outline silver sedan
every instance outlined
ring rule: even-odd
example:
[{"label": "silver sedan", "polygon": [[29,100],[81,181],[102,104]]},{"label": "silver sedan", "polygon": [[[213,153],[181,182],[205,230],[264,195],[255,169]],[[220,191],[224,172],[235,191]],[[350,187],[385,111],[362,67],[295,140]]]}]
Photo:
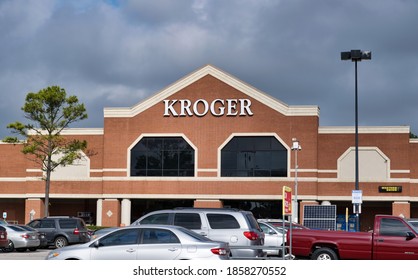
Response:
[{"label": "silver sedan", "polygon": [[8,243],[8,247],[3,250],[7,252],[11,252],[15,250],[17,251],[24,251],[28,249],[34,252],[38,248],[40,244],[40,240],[37,232],[33,231],[29,231],[18,226],[10,224],[5,225],[1,225],[7,230]]},{"label": "silver sedan", "polygon": [[84,260],[88,259],[95,260],[189,260],[195,259],[200,260],[222,260],[229,259],[229,255],[230,251],[228,243],[213,241],[194,232],[183,227],[164,225],[142,225],[138,226],[133,226],[116,229],[93,240],[87,243],[65,247],[51,251],[46,258],[48,260]]},{"label": "silver sedan", "polygon": [[286,240],[286,230],[284,233],[282,228],[275,227],[275,226],[269,223],[260,221],[258,222],[265,235],[265,237],[264,246],[269,247],[273,247],[271,248],[262,250],[269,256],[272,255],[281,256],[281,252],[278,248],[282,249],[283,244],[283,240]]}]

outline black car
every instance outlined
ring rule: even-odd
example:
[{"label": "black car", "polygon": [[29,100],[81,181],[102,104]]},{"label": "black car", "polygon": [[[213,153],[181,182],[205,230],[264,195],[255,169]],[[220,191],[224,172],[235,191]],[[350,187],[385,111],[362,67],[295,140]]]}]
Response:
[{"label": "black car", "polygon": [[20,224],[16,225],[26,230],[31,231],[36,231],[38,233],[38,237],[40,241],[40,244],[38,248],[44,248],[48,247],[47,238],[46,240],[46,235],[44,233],[40,232],[37,230],[27,225]]},{"label": "black car", "polygon": [[35,229],[40,233],[45,235],[47,242],[47,246],[52,245],[57,248],[61,248],[70,244],[84,243],[89,241],[90,239],[84,220],[80,218],[67,216],[50,216],[39,219],[36,219],[27,224],[29,226]]}]

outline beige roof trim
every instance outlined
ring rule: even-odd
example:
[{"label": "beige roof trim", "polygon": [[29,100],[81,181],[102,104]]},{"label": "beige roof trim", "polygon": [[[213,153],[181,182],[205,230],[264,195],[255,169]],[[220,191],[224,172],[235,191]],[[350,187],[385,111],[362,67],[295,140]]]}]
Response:
[{"label": "beige roof trim", "polygon": [[[358,127],[358,132],[364,134],[384,134],[382,133],[391,134],[400,133],[400,134],[404,133],[408,133],[409,135],[410,130],[410,126],[361,126],[363,127]],[[344,127],[346,126],[330,126],[328,127],[319,127],[318,131],[320,135],[321,134],[354,134],[355,132],[355,127],[350,126]]]},{"label": "beige roof trim", "polygon": [[269,107],[287,116],[319,116],[319,106],[290,106],[270,96],[247,84],[229,74],[218,69],[211,65],[207,65],[186,76],[157,93],[144,101],[139,103],[132,107],[125,107],[119,108],[115,107],[111,108],[104,108],[104,118],[127,117],[132,117],[146,110],[152,106],[160,102],[184,88],[207,75],[210,75],[216,78],[251,97]]}]

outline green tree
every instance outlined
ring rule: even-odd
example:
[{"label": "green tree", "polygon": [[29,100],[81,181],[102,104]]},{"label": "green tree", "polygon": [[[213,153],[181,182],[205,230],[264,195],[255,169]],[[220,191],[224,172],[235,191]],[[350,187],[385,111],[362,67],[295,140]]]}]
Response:
[{"label": "green tree", "polygon": [[418,138],[418,136],[411,132],[410,133],[410,138]]},{"label": "green tree", "polygon": [[44,173],[45,187],[45,216],[49,215],[49,197],[51,173],[59,166],[63,166],[71,164],[77,159],[82,157],[81,151],[86,151],[88,142],[80,140],[65,138],[60,133],[72,123],[88,118],[84,104],[80,104],[76,96],[71,96],[67,97],[66,91],[58,86],[52,86],[41,90],[36,93],[27,93],[26,100],[22,108],[25,118],[31,122],[25,125],[20,122],[11,123],[7,126],[13,133],[24,137],[24,140],[20,140],[16,137],[7,137],[2,141],[10,143],[23,143],[22,153],[28,156],[29,159],[34,161],[40,165]]}]

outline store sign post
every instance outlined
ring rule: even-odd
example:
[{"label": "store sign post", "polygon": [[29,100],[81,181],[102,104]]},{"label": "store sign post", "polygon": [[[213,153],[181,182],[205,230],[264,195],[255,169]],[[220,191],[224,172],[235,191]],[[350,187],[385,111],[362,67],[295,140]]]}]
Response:
[{"label": "store sign post", "polygon": [[283,193],[282,198],[283,196],[282,203],[283,207],[282,211],[282,215],[285,216],[291,216],[292,214],[292,188],[285,186],[283,186]]}]

